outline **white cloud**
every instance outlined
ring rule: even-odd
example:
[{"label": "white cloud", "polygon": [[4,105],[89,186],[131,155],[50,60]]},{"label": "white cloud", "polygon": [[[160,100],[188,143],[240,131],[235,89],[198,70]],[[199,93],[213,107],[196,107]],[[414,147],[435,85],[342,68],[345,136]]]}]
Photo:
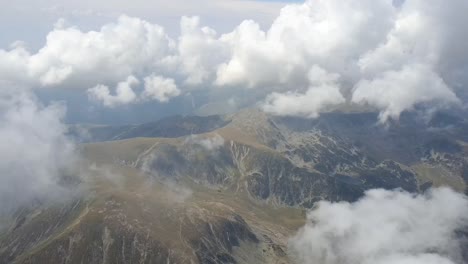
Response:
[{"label": "white cloud", "polygon": [[[107,24],[97,31],[84,31],[58,23],[56,28],[48,34],[46,44],[37,53],[31,53],[21,44],[9,50],[0,50],[0,78],[46,87],[76,87],[84,89],[101,84],[114,85],[131,75],[141,80],[151,75],[172,79],[180,94],[195,89],[206,89],[214,93],[222,87],[227,87],[233,91],[246,88],[257,89],[266,99],[265,109],[276,114],[314,117],[334,105],[343,103],[343,98],[347,101],[369,104],[381,112],[382,120],[397,118],[401,112],[412,109],[421,103],[434,104],[457,102],[456,94],[468,85],[465,72],[468,67],[468,52],[462,43],[468,33],[465,25],[468,21],[463,11],[468,8],[468,3],[464,0],[445,1],[441,0],[407,0],[397,5],[391,0],[363,0],[358,2],[351,0],[309,0],[301,4],[287,4],[267,29],[254,20],[245,20],[230,32],[218,33],[211,27],[202,26],[198,17],[181,17],[179,38],[170,38],[163,27],[143,20],[122,15],[116,23]],[[317,84],[310,81],[308,74],[315,66],[336,77],[338,81]],[[228,0],[217,3],[225,8],[234,8],[239,1]],[[99,94],[110,95],[109,87],[99,86]],[[426,73],[436,84],[425,87],[429,82],[420,77]],[[406,73],[413,77],[412,82],[402,81]],[[400,81],[398,86],[387,84],[390,79]],[[389,97],[375,97],[376,93],[385,94]],[[387,88],[375,87],[383,84]]]},{"label": "white cloud", "polygon": [[365,74],[373,74],[389,70],[396,70],[405,65],[417,63],[431,65],[442,74],[446,74],[445,70],[455,67],[459,67],[467,64],[468,52],[457,43],[464,40],[464,36],[468,35],[468,30],[465,26],[467,19],[464,12],[468,7],[468,3],[463,0],[458,0],[452,1],[448,5],[446,1],[440,0],[423,1],[421,0],[407,0],[401,7],[393,24],[393,28],[382,42],[376,49],[369,50],[361,59],[359,64]]},{"label": "white cloud", "polygon": [[333,106],[345,102],[345,99],[340,91],[337,74],[329,74],[322,69],[316,66],[314,66],[308,74],[309,78],[310,86],[305,93],[294,92],[280,93],[273,93],[269,95],[262,106],[264,111],[278,115],[284,115],[301,116],[313,118],[318,116],[320,112],[327,109],[327,107]]},{"label": "white cloud", "polygon": [[342,95],[336,87],[327,85],[322,85],[320,86],[310,88],[304,93],[293,92],[279,93],[275,92],[269,95],[262,106],[263,110],[269,113],[282,116],[301,116],[311,118],[317,118],[321,112],[332,106],[346,102]]},{"label": "white cloud", "polygon": [[137,96],[134,91],[133,88],[140,83],[134,76],[128,76],[125,81],[119,82],[115,90],[115,95],[112,95],[108,86],[102,85],[101,84],[87,90],[88,96],[93,99],[102,102],[103,105],[109,107],[114,107],[118,105],[122,105],[132,103],[137,100]]},{"label": "white cloud", "polygon": [[40,201],[47,198],[56,198],[60,196],[62,201],[70,192],[60,184],[64,176],[72,176],[78,158],[75,152],[75,146],[64,134],[67,127],[61,122],[65,110],[62,104],[54,104],[47,106],[43,106],[26,90],[7,87],[3,82],[0,91],[0,215],[9,213],[21,206],[27,206],[34,201]]},{"label": "white cloud", "polygon": [[353,1],[336,1],[316,0],[284,7],[279,15],[267,31],[262,31],[259,25],[253,21],[245,21],[232,32],[223,36],[223,40],[231,45],[233,54],[230,60],[219,69],[217,84],[243,84],[253,87],[259,85],[285,85],[288,89],[293,85],[307,83],[306,77],[310,67],[316,64],[328,71],[340,73],[353,70],[354,64],[362,52],[377,45],[391,27],[391,21],[394,11],[391,1],[382,0],[378,1],[360,1],[358,5]]},{"label": "white cloud", "polygon": [[401,71],[386,71],[382,75],[371,80],[363,80],[357,83],[351,100],[356,103],[367,103],[381,110],[380,117],[380,122],[386,122],[389,118],[398,119],[399,115],[405,110],[411,110],[416,104],[434,102],[452,104],[459,103],[459,100],[454,93],[439,76],[426,65],[417,64],[405,66]]},{"label": "white cloud", "polygon": [[[166,34],[163,28],[157,25],[149,23],[140,19],[121,15],[116,23],[104,25],[99,31],[83,32],[76,28],[71,27],[65,28],[57,27],[47,35],[46,44],[36,54],[31,54],[22,48],[16,48],[10,51],[0,50],[0,57],[4,63],[0,64],[0,79],[21,79],[26,83],[47,87],[54,86],[81,87],[90,87],[100,83],[116,82],[134,74],[143,74],[149,70],[170,68],[170,56],[176,45]],[[12,64],[15,68],[13,72],[8,70]]]},{"label": "white cloud", "polygon": [[110,108],[118,106],[153,100],[156,100],[163,103],[168,101],[173,97],[180,95],[180,91],[175,83],[173,79],[152,75],[144,78],[144,90],[138,94],[135,92],[140,84],[140,82],[135,76],[131,75],[127,77],[127,79],[118,83],[115,89],[115,94],[112,94],[110,89],[108,86],[100,84],[87,90],[88,96],[90,99],[101,103],[105,106]]},{"label": "white cloud", "polygon": [[156,76],[152,75],[145,78],[144,80],[145,84],[144,86],[144,90],[141,96],[143,100],[153,99],[157,100],[161,102],[167,102],[171,98],[180,95],[180,91],[177,87],[174,80],[169,78],[165,78],[161,76]]},{"label": "white cloud", "polygon": [[368,191],[362,199],[354,203],[340,203],[320,202],[316,208],[309,212],[307,223],[290,242],[291,249],[295,252],[303,263],[339,264],[343,263],[356,264],[405,264],[428,263],[449,264],[462,263],[462,251],[461,238],[456,236],[455,231],[468,227],[468,200],[466,196],[457,193],[449,189],[444,188],[432,190],[428,193],[421,195],[414,195],[400,191],[372,190]]},{"label": "white cloud", "polygon": [[381,121],[390,118],[397,118],[402,111],[412,109],[416,104],[432,101],[439,103],[458,103],[455,93],[456,89],[466,89],[467,83],[459,73],[468,66],[468,52],[458,44],[468,35],[468,30],[464,26],[468,21],[462,10],[467,10],[468,2],[462,0],[451,1],[448,5],[446,1],[436,0],[429,1],[413,0],[407,0],[401,7],[395,20],[393,28],[379,46],[363,55],[358,63],[362,71],[363,79],[371,79],[357,84],[353,100],[363,102],[367,102],[381,110]]},{"label": "white cloud", "polygon": [[216,31],[208,27],[200,27],[200,19],[197,17],[182,17],[181,22],[181,35],[179,39],[178,49],[179,53],[180,67],[183,74],[186,75],[185,82],[190,85],[198,85],[212,81],[215,77],[217,67],[223,62],[229,58],[228,49],[226,45],[218,40]]}]

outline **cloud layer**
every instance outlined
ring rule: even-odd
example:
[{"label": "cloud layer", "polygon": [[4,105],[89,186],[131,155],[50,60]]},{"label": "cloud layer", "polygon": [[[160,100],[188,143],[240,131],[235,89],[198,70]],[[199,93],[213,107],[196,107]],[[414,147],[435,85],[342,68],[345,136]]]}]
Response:
[{"label": "cloud layer", "polygon": [[372,106],[381,112],[381,122],[398,117],[403,111],[410,110],[422,104],[434,106],[460,104],[457,95],[468,83],[465,73],[468,68],[468,52],[462,44],[468,35],[467,18],[463,11],[468,9],[468,2],[464,0],[445,1],[441,0],[406,0],[396,6],[392,0],[364,0],[357,2],[350,0],[309,0],[302,4],[291,4],[284,7],[278,16],[266,30],[253,20],[244,21],[230,32],[220,34],[211,28],[202,26],[198,17],[182,17],[180,24],[180,36],[172,39],[163,27],[137,18],[123,15],[114,23],[104,25],[97,31],[85,31],[59,23],[48,35],[46,43],[38,52],[30,52],[19,42],[7,50],[0,50],[0,78],[41,87],[77,88],[87,90],[91,97],[110,107],[149,100],[166,102],[171,98],[198,88],[213,91],[221,89],[242,90],[257,89],[264,94],[262,108],[274,114],[314,117],[344,102]]},{"label": "cloud layer", "polygon": [[347,264],[385,264],[422,263],[446,264],[463,263],[461,254],[467,245],[467,240],[462,247],[461,237],[455,233],[468,227],[468,200],[466,196],[456,193],[449,189],[443,188],[432,190],[426,194],[416,195],[400,191],[372,190],[368,191],[362,199],[354,203],[340,203],[320,202],[316,208],[309,212],[307,223],[290,242],[291,249],[298,254],[301,263]]}]

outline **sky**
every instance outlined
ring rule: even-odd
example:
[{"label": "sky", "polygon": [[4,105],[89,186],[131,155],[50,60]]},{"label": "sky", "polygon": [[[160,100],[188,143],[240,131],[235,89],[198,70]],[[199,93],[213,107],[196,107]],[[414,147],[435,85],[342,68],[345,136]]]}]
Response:
[{"label": "sky", "polygon": [[214,114],[234,111],[244,107],[257,107],[274,115],[314,118],[325,112],[340,108],[344,105],[355,105],[379,112],[379,122],[384,123],[392,119],[397,120],[403,112],[421,108],[433,111],[442,108],[464,108],[468,78],[465,73],[468,68],[468,53],[463,44],[468,33],[464,11],[468,8],[467,0],[455,0],[448,3],[441,0],[359,0],[256,1],[252,0],[147,1],[99,0],[95,1],[20,0],[4,2],[0,14],[0,80],[8,85],[27,88],[45,105],[62,100],[66,107],[66,123],[142,123],[175,114]]},{"label": "sky", "polygon": [[170,2],[161,0],[152,1],[144,0],[138,0],[130,2],[121,0],[114,1],[104,0],[92,1],[88,0],[82,1],[73,0],[69,1],[49,0],[32,1],[28,0],[9,1],[1,0],[3,7],[0,11],[0,33],[0,43],[2,47],[6,47],[15,41],[19,40],[27,42],[31,47],[37,49],[44,43],[46,34],[50,31],[59,19],[64,18],[72,24],[86,30],[99,28],[102,24],[114,21],[122,14],[138,17],[163,26],[167,28],[169,33],[175,36],[179,33],[179,21],[181,16],[202,16],[208,24],[218,30],[231,30],[244,19],[253,19],[267,26],[278,14],[280,10],[285,4],[299,2],[295,0],[211,0],[189,1],[175,0]]}]

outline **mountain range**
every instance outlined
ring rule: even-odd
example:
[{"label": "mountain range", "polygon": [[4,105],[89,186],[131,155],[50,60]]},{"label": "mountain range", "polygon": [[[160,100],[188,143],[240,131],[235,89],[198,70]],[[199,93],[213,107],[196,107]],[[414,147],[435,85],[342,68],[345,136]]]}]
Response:
[{"label": "mountain range", "polygon": [[0,263],[296,263],[295,257],[288,249],[288,240],[306,222],[306,212],[319,201],[356,201],[369,189],[400,189],[414,193],[421,193],[432,187],[448,186],[459,192],[468,193],[468,121],[461,113],[439,112],[423,117],[416,113],[404,113],[399,120],[382,124],[378,122],[378,114],[371,112],[343,113],[326,113],[315,119],[271,116],[255,109],[247,109],[231,115],[199,116],[173,116],[152,123],[121,126],[89,125],[74,125],[69,127],[69,136],[78,142],[82,160],[80,165],[88,170],[85,180],[65,182],[82,191],[68,199],[49,204],[39,202],[29,207],[18,210],[5,229],[0,231]]}]

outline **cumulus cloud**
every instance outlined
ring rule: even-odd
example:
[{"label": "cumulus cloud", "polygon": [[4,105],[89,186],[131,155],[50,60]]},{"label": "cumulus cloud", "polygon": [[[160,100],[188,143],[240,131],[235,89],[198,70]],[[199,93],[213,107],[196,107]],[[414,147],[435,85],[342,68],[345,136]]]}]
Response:
[{"label": "cumulus cloud", "polygon": [[146,72],[148,68],[155,69],[165,69],[170,68],[170,55],[175,46],[174,42],[166,34],[163,28],[158,25],[152,24],[137,18],[121,15],[117,22],[105,25],[98,31],[91,31],[85,32],[73,27],[56,27],[47,35],[46,44],[38,52],[33,54],[21,47],[16,47],[10,51],[0,50],[0,79],[20,79],[25,83],[48,87],[60,85],[70,87],[91,87],[100,83],[118,82],[128,76]]},{"label": "cumulus cloud", "polygon": [[[468,83],[460,84],[462,74],[455,76],[454,72],[461,72],[468,63],[467,52],[460,48],[459,41],[467,32],[463,25],[468,21],[459,11],[467,8],[467,1],[454,1],[449,4],[439,0],[426,1],[408,0],[395,6],[391,1],[328,1],[312,0],[300,5],[289,5],[282,10],[279,16],[268,30],[263,32],[254,21],[244,22],[233,32],[223,36],[223,40],[232,45],[232,55],[231,60],[218,68],[217,83],[221,85],[245,85],[249,87],[265,86],[282,88],[287,90],[286,94],[275,92],[267,98],[266,109],[274,113],[284,115],[297,115],[315,117],[322,109],[322,105],[334,105],[342,103],[335,86],[323,87],[321,95],[317,90],[308,89],[304,94],[296,90],[312,85],[307,78],[307,72],[316,65],[331,73],[340,76],[340,83],[345,94],[350,94],[350,102],[367,103],[381,111],[381,121],[385,121],[389,118],[397,118],[403,111],[413,109],[416,105],[429,102],[444,103],[457,103],[455,86],[465,87]],[[391,80],[402,80],[396,85],[390,85]],[[412,78],[408,83],[404,80],[409,74]],[[430,81],[424,77],[427,73]],[[436,82],[428,86],[431,81]]]},{"label": "cumulus cloud", "polygon": [[[104,25],[100,30],[86,32],[60,23],[48,34],[46,44],[34,54],[23,45],[16,45],[7,50],[0,50],[0,78],[47,87],[95,87],[95,92],[109,101],[120,101],[118,91],[112,97],[109,86],[116,85],[129,76],[142,80],[149,78],[158,84],[158,88],[151,84],[144,93],[151,98],[165,102],[171,97],[196,89],[206,89],[214,93],[224,86],[233,91],[240,90],[257,89],[265,100],[264,108],[274,114],[316,117],[319,113],[344,102],[371,105],[381,112],[381,122],[397,117],[403,112],[422,104],[458,103],[457,95],[468,83],[465,72],[468,67],[468,52],[462,43],[468,33],[466,16],[463,11],[468,8],[468,1],[418,0],[393,1],[389,0],[362,0],[358,2],[351,0],[309,0],[301,4],[287,4],[267,29],[251,19],[244,21],[230,32],[219,33],[209,27],[202,26],[198,17],[182,17],[180,25],[180,35],[175,39],[169,37],[164,28],[140,19],[121,15],[117,22]],[[318,67],[331,76],[336,76],[334,81],[319,82],[310,79],[310,72]],[[153,76],[163,76],[167,81],[163,81]],[[409,75],[410,81],[404,81]]]},{"label": "cumulus cloud", "polygon": [[207,82],[211,82],[216,76],[216,71],[218,66],[229,58],[229,50],[226,44],[219,40],[216,32],[212,29],[208,27],[200,27],[200,17],[182,17],[180,25],[181,31],[178,45],[179,59],[181,72],[186,76],[184,82],[189,85],[199,85]]},{"label": "cumulus cloud", "polygon": [[108,107],[113,107],[117,105],[128,104],[133,102],[138,98],[133,89],[133,88],[140,83],[134,76],[129,76],[126,80],[119,83],[118,84],[115,90],[115,95],[112,95],[108,86],[100,84],[92,88],[88,89],[88,96],[91,98],[101,102]]},{"label": "cumulus cloud", "polygon": [[161,102],[167,102],[171,98],[179,95],[180,91],[175,83],[174,79],[166,78],[160,76],[156,76],[152,75],[145,78],[144,81],[145,82],[143,95],[141,96],[145,99],[153,99],[157,100]]},{"label": "cumulus cloud", "polygon": [[291,250],[295,252],[303,263],[339,264],[344,263],[354,264],[425,263],[451,264],[463,263],[462,254],[467,242],[456,232],[468,227],[468,200],[466,196],[445,188],[431,190],[425,194],[417,195],[407,193],[402,191],[372,190],[368,191],[362,199],[354,203],[340,203],[320,202],[316,208],[309,212],[307,223],[290,242]]},{"label": "cumulus cloud", "polygon": [[418,64],[405,66],[401,71],[388,71],[384,73],[379,77],[372,80],[363,80],[357,83],[351,100],[356,103],[368,103],[376,107],[381,110],[380,117],[380,121],[385,122],[390,118],[397,119],[403,110],[410,110],[417,104],[421,103],[434,102],[451,104],[455,104],[460,102],[455,94],[437,74],[425,65]]},{"label": "cumulus cloud", "polygon": [[346,102],[340,91],[337,74],[329,74],[322,69],[315,66],[309,71],[309,78],[310,86],[305,93],[294,92],[280,93],[274,93],[268,96],[263,106],[263,110],[278,115],[304,116],[307,117],[317,117],[321,111],[331,106]]},{"label": "cumulus cloud", "polygon": [[[455,93],[457,89],[465,89],[467,84],[459,74],[468,64],[468,52],[460,47],[458,43],[468,32],[467,28],[463,26],[467,21],[460,10],[468,8],[468,3],[464,1],[453,1],[448,6],[445,2],[438,0],[428,1],[412,0],[404,2],[399,10],[392,29],[379,46],[362,55],[358,63],[364,80],[371,77],[372,81],[363,81],[357,84],[352,101],[367,102],[377,107],[381,111],[381,121],[391,118],[397,118],[402,111],[412,109],[416,104],[432,101],[440,103],[458,103]],[[375,96],[377,92],[383,92],[381,98]],[[386,103],[381,99],[387,95]]]},{"label": "cumulus cloud", "polygon": [[323,68],[332,72],[347,71],[352,71],[356,60],[362,52],[377,45],[391,26],[391,21],[394,11],[391,1],[361,1],[357,4],[353,1],[331,1],[317,0],[285,6],[268,31],[262,31],[259,25],[253,21],[245,21],[232,32],[223,36],[223,40],[232,46],[233,55],[230,60],[219,68],[217,83],[222,84],[245,84],[249,86],[255,86],[263,84],[276,84],[289,85],[307,83],[307,72],[314,65],[318,64]]},{"label": "cumulus cloud", "polygon": [[61,122],[65,110],[63,104],[54,104],[46,106],[41,105],[33,95],[27,91],[6,87],[2,84],[0,91],[0,215],[9,213],[21,206],[27,206],[34,201],[50,198],[62,197],[70,191],[62,183],[66,176],[73,176],[78,157],[75,151],[75,145],[65,136],[66,126]]},{"label": "cumulus cloud", "polygon": [[101,103],[107,107],[115,107],[121,105],[131,104],[143,101],[156,100],[160,102],[167,102],[171,98],[179,95],[180,91],[175,83],[173,79],[152,75],[144,78],[144,90],[138,95],[135,90],[141,82],[135,77],[131,75],[124,81],[118,83],[115,89],[115,94],[112,94],[110,89],[108,86],[100,84],[87,90],[88,97],[91,99]]}]

